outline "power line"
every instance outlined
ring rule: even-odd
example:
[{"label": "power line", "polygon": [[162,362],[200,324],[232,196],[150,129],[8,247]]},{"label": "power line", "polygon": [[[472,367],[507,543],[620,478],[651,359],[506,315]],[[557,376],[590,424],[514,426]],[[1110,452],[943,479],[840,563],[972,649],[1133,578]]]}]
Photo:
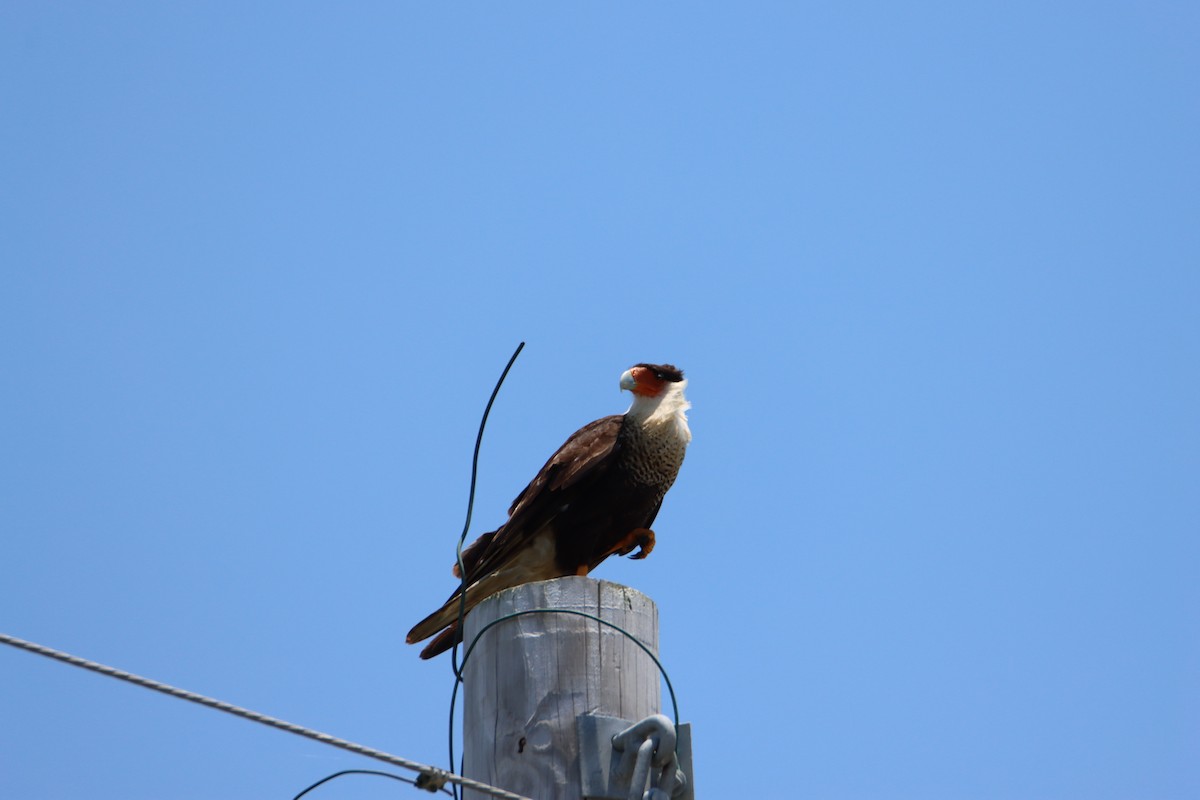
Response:
[{"label": "power line", "polygon": [[166,684],[2,633],[0,633],[0,643],[72,665],[240,717],[419,773],[418,785],[435,792],[449,782],[504,800],[531,800],[523,796],[446,771],[269,716],[219,700]]}]

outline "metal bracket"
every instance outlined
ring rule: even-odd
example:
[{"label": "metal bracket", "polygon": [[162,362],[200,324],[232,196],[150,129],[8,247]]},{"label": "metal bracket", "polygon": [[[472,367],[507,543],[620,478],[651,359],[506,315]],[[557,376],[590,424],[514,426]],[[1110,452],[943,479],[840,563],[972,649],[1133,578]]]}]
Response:
[{"label": "metal bracket", "polygon": [[690,724],[681,724],[677,728],[664,715],[654,715],[636,723],[615,717],[584,714],[577,717],[577,730],[579,738],[581,786],[586,800],[694,800]]}]

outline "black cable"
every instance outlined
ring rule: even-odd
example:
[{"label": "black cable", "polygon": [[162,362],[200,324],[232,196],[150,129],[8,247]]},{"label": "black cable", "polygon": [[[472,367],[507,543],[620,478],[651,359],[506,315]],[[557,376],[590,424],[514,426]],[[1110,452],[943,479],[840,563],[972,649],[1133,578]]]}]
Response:
[{"label": "black cable", "polygon": [[[410,784],[419,787],[418,781],[399,775],[378,771],[370,770],[350,769],[337,772],[323,778],[312,784],[294,796],[293,800],[297,800],[323,784],[345,775],[356,774],[370,775],[389,778]],[[455,796],[448,790],[442,787],[439,791],[451,796]]]},{"label": "black cable", "polygon": [[[484,431],[492,406],[507,375],[525,345],[523,340],[518,345],[503,370],[487,402],[478,430],[473,453],[470,484],[465,522],[456,547],[456,560],[460,577],[460,596],[459,611],[456,624],[461,633],[466,613],[467,572],[462,557],[462,548],[470,528],[477,480],[478,460]],[[454,768],[454,744],[453,739],[454,721],[452,704],[448,729],[449,765],[452,772]],[[458,644],[456,633],[451,650],[451,665],[457,683],[463,681],[457,658]],[[453,797],[458,798],[458,789],[456,784],[453,789]]]},{"label": "black cable", "polygon": [[[473,511],[473,505],[477,479],[478,461],[483,434],[491,408],[505,379],[513,364],[525,345],[522,340],[518,345],[503,370],[487,402],[478,430],[473,453],[470,485],[465,523],[456,548],[456,560],[460,575],[460,604],[457,625],[460,632],[466,613],[466,600],[467,578],[465,566],[462,557],[462,547],[469,530]],[[461,680],[461,674],[457,660],[458,641],[454,641],[451,652],[451,665],[457,680]]]}]

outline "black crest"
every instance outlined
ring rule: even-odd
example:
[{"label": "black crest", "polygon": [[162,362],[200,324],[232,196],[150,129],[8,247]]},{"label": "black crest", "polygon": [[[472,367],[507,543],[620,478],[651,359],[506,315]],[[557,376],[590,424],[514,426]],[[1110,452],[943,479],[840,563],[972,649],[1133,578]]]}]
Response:
[{"label": "black crest", "polygon": [[684,378],[683,371],[671,364],[660,364],[640,363],[634,366],[648,369],[652,371],[658,379],[670,382],[681,382]]}]

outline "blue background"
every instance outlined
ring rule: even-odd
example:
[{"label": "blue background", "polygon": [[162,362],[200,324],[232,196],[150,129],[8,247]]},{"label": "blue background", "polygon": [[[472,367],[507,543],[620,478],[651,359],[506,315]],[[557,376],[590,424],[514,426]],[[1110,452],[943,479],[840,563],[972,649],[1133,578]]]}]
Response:
[{"label": "blue background", "polygon": [[[8,2],[0,15],[0,629],[420,761],[445,764],[449,663],[420,662],[402,635],[448,593],[479,414],[503,363],[520,340],[529,342],[496,404],[484,444],[473,534],[495,527],[513,497],[571,430],[627,406],[616,380],[635,361],[671,361],[688,371],[694,444],[657,523],[658,548],[647,562],[607,562],[596,574],[643,590],[660,604],[663,658],[693,730],[700,797],[949,798],[1195,798],[1200,791],[1200,14],[1190,3],[51,3]],[[286,798],[333,770],[379,764],[3,647],[0,651],[0,796],[8,798]],[[323,799],[419,796],[393,782],[352,776],[317,790]]]}]

